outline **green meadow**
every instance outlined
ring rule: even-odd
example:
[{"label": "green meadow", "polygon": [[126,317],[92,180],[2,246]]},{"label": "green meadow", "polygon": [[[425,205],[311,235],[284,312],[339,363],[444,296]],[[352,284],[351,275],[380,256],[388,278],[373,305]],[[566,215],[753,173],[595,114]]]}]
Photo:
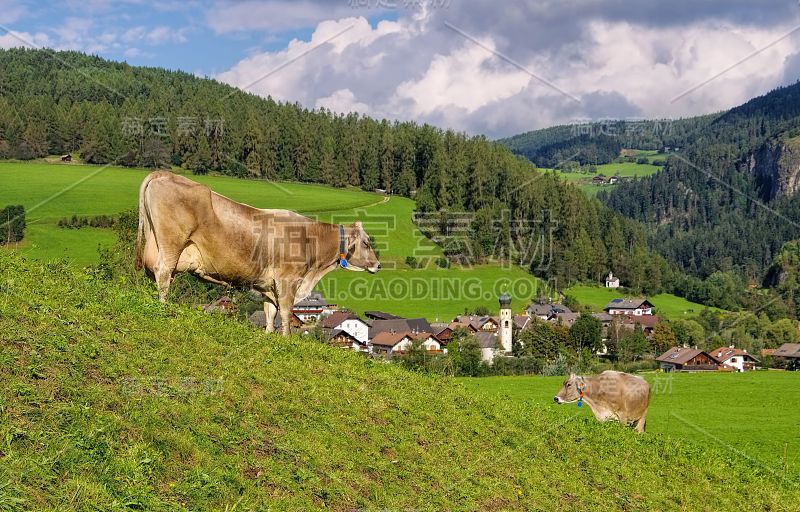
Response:
[{"label": "green meadow", "polygon": [[[338,270],[328,275],[319,286],[330,299],[357,312],[373,309],[383,309],[399,315],[420,316],[447,321],[469,309],[481,306],[496,310],[498,296],[504,287],[521,299],[514,305],[521,311],[536,293],[540,281],[520,268],[491,265],[442,269],[435,266],[432,261],[442,255],[441,248],[425,238],[412,221],[414,200],[395,196],[388,197],[355,189],[337,189],[320,185],[235,179],[229,177],[188,175],[190,179],[207,185],[220,194],[256,207],[291,209],[326,222],[349,223],[361,218],[367,230],[374,238],[384,269],[376,275]],[[21,203],[28,209],[26,237],[17,250],[24,255],[43,260],[63,258],[78,266],[98,263],[98,248],[112,245],[115,241],[113,230],[94,228],[66,229],[56,226],[59,219],[72,216],[112,215],[137,206],[139,185],[148,171],[116,167],[8,162],[0,164],[0,204]],[[427,264],[422,269],[409,269],[404,259],[411,254]]]},{"label": "green meadow", "polygon": [[[771,370],[744,373],[651,373],[642,375],[651,383],[652,397],[647,419],[647,435],[671,438],[723,449],[724,457],[758,465],[777,477],[798,483],[800,474],[800,409],[791,403],[790,394],[798,390],[798,374]],[[592,418],[588,407],[577,408],[576,404],[558,405],[552,402],[565,377],[525,377],[459,378],[467,389],[531,407],[550,409],[565,418],[578,413],[582,418]]]},{"label": "green meadow", "polygon": [[[687,318],[698,314],[708,306],[689,301],[683,298],[670,294],[659,294],[648,298],[655,308],[657,314],[670,319]],[[623,289],[613,289],[596,286],[582,285],[576,285],[566,289],[564,293],[573,296],[581,304],[589,306],[594,310],[599,311],[614,298],[623,298],[632,296]],[[718,312],[719,308],[708,308]]]},{"label": "green meadow", "polygon": [[[635,150],[633,154],[637,157],[647,157],[650,163],[646,164],[641,164],[633,162],[614,162],[597,166],[597,174],[602,174],[607,177],[618,175],[621,177],[642,177],[654,174],[661,168],[652,164],[652,160],[662,160],[667,157],[664,155],[659,155],[656,151],[640,150]],[[592,184],[591,181],[595,174],[579,172],[562,172],[555,170],[556,175],[569,182],[573,182],[586,194],[593,197],[601,190],[613,190],[617,185],[600,185]],[[550,169],[541,169],[546,171]]]},{"label": "green meadow", "polygon": [[[481,306],[496,310],[498,295],[505,289],[515,298],[514,311],[521,312],[539,291],[542,282],[521,268],[491,264],[443,269],[436,267],[433,261],[442,255],[441,248],[423,236],[411,219],[415,204],[413,200],[396,196],[388,197],[355,189],[337,189],[321,185],[236,179],[228,177],[187,175],[190,179],[207,185],[220,194],[256,207],[292,209],[325,222],[348,223],[360,218],[374,238],[384,269],[376,275],[338,270],[325,277],[318,287],[334,302],[360,313],[372,309],[380,309],[404,316],[424,316],[435,321],[445,321]],[[0,166],[0,205],[22,203],[28,211],[26,237],[16,249],[23,255],[42,260],[66,259],[78,267],[99,262],[98,248],[111,246],[117,240],[112,230],[96,228],[66,229],[56,226],[59,219],[73,216],[113,215],[137,207],[139,186],[147,170],[73,164],[2,162]],[[651,298],[660,312],[670,318],[699,313],[704,307],[671,295],[661,295]],[[576,286],[566,292],[598,310],[620,293],[598,287]],[[410,269],[404,261],[410,254],[425,264],[423,268]]]}]

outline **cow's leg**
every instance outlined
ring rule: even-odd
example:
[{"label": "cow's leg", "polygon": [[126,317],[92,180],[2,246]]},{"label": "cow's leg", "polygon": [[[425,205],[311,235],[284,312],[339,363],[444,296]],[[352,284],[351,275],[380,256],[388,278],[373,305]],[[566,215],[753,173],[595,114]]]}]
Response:
[{"label": "cow's leg", "polygon": [[286,280],[281,280],[276,283],[277,287],[278,303],[279,312],[281,316],[281,332],[284,336],[290,334],[292,310],[295,300],[297,289],[300,283]]},{"label": "cow's leg", "polygon": [[263,305],[266,319],[266,323],[265,330],[270,333],[275,331],[275,321],[278,310],[277,306],[270,301],[269,299],[265,298]]},{"label": "cow's leg", "polygon": [[636,421],[635,430],[637,432],[645,432],[646,424],[646,415],[644,415]]},{"label": "cow's leg", "polygon": [[159,298],[162,303],[166,303],[169,289],[181,250],[171,250],[167,248],[162,248],[159,252],[158,258],[154,270],[154,274],[156,281],[159,294]]}]

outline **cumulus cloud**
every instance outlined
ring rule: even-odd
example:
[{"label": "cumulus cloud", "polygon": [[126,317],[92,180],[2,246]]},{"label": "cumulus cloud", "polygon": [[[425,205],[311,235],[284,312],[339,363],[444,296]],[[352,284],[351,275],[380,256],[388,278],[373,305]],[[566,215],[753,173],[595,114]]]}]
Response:
[{"label": "cumulus cloud", "polygon": [[43,33],[32,33],[24,32],[10,31],[0,35],[0,48],[5,49],[18,47],[31,48],[39,48],[49,46],[49,39],[47,35]]},{"label": "cumulus cloud", "polygon": [[691,17],[679,8],[680,0],[669,5],[676,15],[659,3],[622,1],[530,2],[499,9],[489,3],[476,0],[440,9],[429,8],[405,13],[396,20],[371,25],[363,16],[320,21],[308,40],[293,39],[283,50],[253,54],[216,78],[265,96],[339,111],[352,110],[376,116],[432,123],[497,137],[548,125],[586,119],[632,117],[676,117],[722,110],[788,81],[786,73],[799,69],[795,33],[780,40],[793,26],[778,16],[789,16],[785,4],[775,4],[772,14],[756,14],[749,3],[733,0],[733,8],[720,15],[718,2],[694,1]]}]

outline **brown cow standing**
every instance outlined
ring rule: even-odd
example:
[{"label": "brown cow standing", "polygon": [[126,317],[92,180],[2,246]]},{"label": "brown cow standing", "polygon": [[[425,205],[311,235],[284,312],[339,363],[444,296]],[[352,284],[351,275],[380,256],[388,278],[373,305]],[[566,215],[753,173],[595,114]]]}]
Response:
[{"label": "brown cow standing", "polygon": [[340,252],[344,253],[348,270],[376,272],[380,267],[369,238],[359,221],[347,227],[314,221],[291,211],[256,208],[236,202],[211,191],[208,187],[169,172],[157,171],[148,175],[141,185],[139,201],[139,223],[136,246],[136,266],[139,270],[143,265],[156,281],[161,302],[166,301],[171,282],[176,272],[191,272],[203,279],[218,284],[248,286],[263,293],[268,332],[273,331],[277,311],[281,314],[282,332],[288,335],[292,308],[297,298],[307,296],[323,276],[337,268],[340,263]]},{"label": "brown cow standing", "polygon": [[587,403],[596,419],[602,422],[613,419],[627,425],[633,426],[637,432],[645,432],[646,417],[650,399],[650,385],[643,378],[625,373],[608,370],[595,377],[584,377],[571,374],[554,399],[556,403],[561,404],[576,402],[581,399]]}]

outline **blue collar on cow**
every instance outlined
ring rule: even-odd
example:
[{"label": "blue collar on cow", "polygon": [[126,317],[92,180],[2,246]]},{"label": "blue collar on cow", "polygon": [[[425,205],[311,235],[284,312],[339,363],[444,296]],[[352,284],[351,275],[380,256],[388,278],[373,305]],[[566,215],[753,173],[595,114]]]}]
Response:
[{"label": "blue collar on cow", "polygon": [[346,252],[345,245],[345,231],[343,225],[339,224],[339,264],[342,268],[346,268],[348,265],[348,261],[350,254],[349,252]]}]

